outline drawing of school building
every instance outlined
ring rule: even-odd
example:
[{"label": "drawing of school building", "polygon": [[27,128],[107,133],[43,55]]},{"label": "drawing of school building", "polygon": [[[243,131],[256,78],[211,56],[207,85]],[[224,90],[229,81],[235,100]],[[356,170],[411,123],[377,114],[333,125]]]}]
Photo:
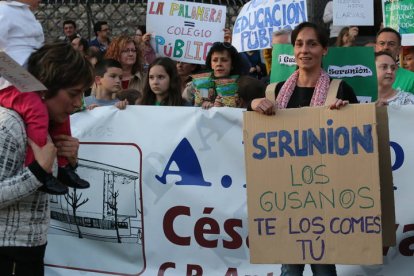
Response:
[{"label": "drawing of school building", "polygon": [[51,196],[51,232],[66,235],[80,235],[78,237],[102,240],[113,242],[132,243],[142,243],[142,210],[140,186],[140,173],[98,162],[83,159],[79,159],[79,164],[76,172],[84,179],[90,182],[91,186],[89,189],[81,190],[70,189],[69,193],[64,196]]}]

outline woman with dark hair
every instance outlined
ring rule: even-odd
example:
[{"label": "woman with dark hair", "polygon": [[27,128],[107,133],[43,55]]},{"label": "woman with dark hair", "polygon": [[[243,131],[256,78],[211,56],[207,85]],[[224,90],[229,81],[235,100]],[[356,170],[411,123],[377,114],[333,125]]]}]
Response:
[{"label": "woman with dark hair", "polygon": [[167,57],[160,57],[150,64],[147,75],[141,103],[143,105],[177,106],[181,106],[185,105],[185,101],[182,99],[181,92],[181,82],[174,61]]},{"label": "woman with dark hair", "polygon": [[[328,48],[328,38],[324,30],[314,23],[308,22],[303,22],[294,29],[291,36],[294,49],[294,53],[298,69],[284,82],[278,83],[275,88],[276,104],[276,108],[294,108],[306,106],[319,106],[324,104],[331,81],[328,74],[321,68],[323,56],[327,54]],[[335,103],[330,103],[331,108],[337,108],[345,104],[358,102],[353,90],[349,85],[342,81],[339,86],[336,97],[337,99]],[[269,115],[274,113],[274,103],[266,98],[260,98],[252,101],[250,106],[252,110]]]},{"label": "woman with dark hair", "polygon": [[[251,109],[257,112],[268,115],[275,114],[276,108],[282,109],[289,108],[296,108],[308,106],[324,106],[327,98],[331,80],[329,76],[322,68],[322,58],[327,52],[328,38],[323,29],[313,23],[307,22],[303,22],[296,27],[292,33],[292,43],[294,47],[294,53],[298,69],[284,82],[278,83],[275,88],[276,104],[272,101],[266,98],[254,99],[250,104]],[[357,99],[351,87],[342,81],[340,82],[334,103],[327,103],[331,109],[337,109],[349,103],[357,103]],[[313,264],[311,266],[314,275],[325,275],[336,276],[336,271],[335,265]],[[301,264],[283,264],[281,276],[302,275],[305,266]]]},{"label": "woman with dark hair", "polygon": [[[220,77],[225,77],[231,75],[240,75],[241,71],[241,60],[238,52],[236,48],[229,43],[225,42],[214,42],[207,55],[206,60],[206,69],[212,70],[215,77],[219,78]],[[221,65],[217,62],[220,60],[226,60],[229,67]],[[225,70],[223,75],[223,70]]]},{"label": "woman with dark hair", "polygon": [[[61,135],[55,145],[50,140],[43,146],[38,146],[27,137],[26,127],[22,118],[13,110],[0,107],[0,222],[0,266],[2,275],[44,275],[44,265],[43,261],[47,240],[47,234],[50,218],[49,195],[39,189],[44,186],[49,174],[57,172],[56,155],[63,156],[68,159],[72,166],[76,166],[79,141],[75,138],[65,135]],[[46,120],[49,126],[59,125],[67,121],[70,114],[77,108],[81,108],[83,91],[93,83],[93,68],[85,58],[70,45],[64,42],[44,46],[32,54],[28,61],[28,71],[47,87],[46,91],[35,92],[46,108],[47,116]],[[24,165],[28,142],[33,149],[34,159],[28,166]]]},{"label": "woman with dark hair", "polygon": [[122,89],[135,89],[139,91],[142,91],[144,84],[144,65],[140,47],[137,46],[132,38],[128,36],[123,35],[113,39],[110,44],[107,50],[105,55],[105,59],[112,59],[116,60],[121,63],[123,72],[122,81]]},{"label": "woman with dark hair", "polygon": [[193,75],[192,86],[187,89],[190,89],[187,95],[194,95],[194,105],[207,109],[214,106],[217,107],[225,106],[232,107],[237,107],[237,80],[241,72],[242,62],[238,51],[230,43],[224,42],[215,42],[210,49],[206,58],[206,69],[210,72]]},{"label": "woman with dark hair", "polygon": [[387,52],[381,51],[376,53],[375,54],[375,60],[377,76],[378,86],[378,99],[377,103],[379,106],[386,105],[401,105],[414,104],[414,94],[403,91],[394,89],[393,90],[392,86],[395,80],[396,70],[399,68],[394,58]]}]

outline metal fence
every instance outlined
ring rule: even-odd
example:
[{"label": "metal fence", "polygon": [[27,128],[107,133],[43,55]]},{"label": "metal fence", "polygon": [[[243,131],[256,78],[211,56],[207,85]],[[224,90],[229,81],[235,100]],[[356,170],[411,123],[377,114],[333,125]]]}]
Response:
[{"label": "metal fence", "polygon": [[[93,24],[98,21],[107,21],[112,31],[111,35],[114,36],[125,33],[129,34],[133,34],[138,26],[145,25],[146,19],[147,1],[139,0],[114,0],[92,1],[73,1],[69,0],[59,1],[50,1],[42,1],[39,8],[35,13],[37,18],[41,23],[44,29],[45,35],[47,41],[54,40],[63,34],[63,23],[66,19],[76,21],[78,33],[83,37],[90,39],[94,37],[93,28]],[[239,10],[248,0],[219,0],[219,1],[205,0],[193,1],[194,2],[202,2],[210,4],[219,4],[227,6],[227,27],[231,27],[235,20]]]},{"label": "metal fence", "polygon": [[[43,26],[46,38],[46,40],[53,40],[63,35],[62,26],[64,20],[73,20],[76,22],[78,31],[83,37],[89,39],[94,37],[93,28],[94,23],[101,20],[109,22],[112,32],[112,37],[124,33],[133,34],[138,26],[145,25],[146,17],[147,1],[141,0],[85,0],[81,1],[67,0],[44,0],[36,12],[36,16]],[[249,0],[194,0],[190,2],[201,2],[211,4],[227,5],[227,27],[232,27],[240,9]],[[322,20],[322,17],[327,0],[307,0],[308,12],[308,20],[325,26]],[[375,6],[380,6],[380,0],[375,0]],[[376,18],[381,15],[381,11],[376,10]]]}]

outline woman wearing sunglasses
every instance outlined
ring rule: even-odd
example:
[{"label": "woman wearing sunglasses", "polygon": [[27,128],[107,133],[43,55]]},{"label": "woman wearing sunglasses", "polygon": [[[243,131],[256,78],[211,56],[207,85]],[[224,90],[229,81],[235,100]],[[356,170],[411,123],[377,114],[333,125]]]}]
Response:
[{"label": "woman wearing sunglasses", "polygon": [[228,106],[229,107],[237,107],[237,81],[241,72],[242,63],[238,51],[230,43],[224,42],[217,42],[212,45],[206,58],[206,68],[209,72],[193,75],[192,86],[189,87],[189,91],[187,94],[193,95],[194,99],[194,105],[207,109],[214,107]]}]

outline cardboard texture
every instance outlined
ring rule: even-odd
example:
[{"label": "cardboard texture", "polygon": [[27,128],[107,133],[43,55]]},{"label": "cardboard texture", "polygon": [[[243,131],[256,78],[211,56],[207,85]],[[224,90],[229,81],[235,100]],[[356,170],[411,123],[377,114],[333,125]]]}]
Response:
[{"label": "cardboard texture", "polygon": [[[384,149],[389,154],[388,136],[384,141],[380,136],[382,149],[379,145],[377,134],[388,134],[388,123],[380,123],[381,130],[377,132],[377,120],[381,120],[387,112],[377,112],[374,104],[348,105],[340,110],[330,110],[326,107],[277,110],[277,116],[266,116],[253,112],[244,112],[244,138],[246,165],[250,254],[252,263],[277,263],[298,264],[315,263],[338,264],[381,264],[383,260],[382,254],[383,236],[386,244],[392,244],[395,240],[395,221],[392,188],[390,159],[385,158],[382,162],[387,172],[381,174],[382,182],[380,186],[380,150]],[[389,201],[381,208],[381,199]],[[381,189],[385,193],[381,197]]]},{"label": "cardboard texture", "polygon": [[383,236],[383,246],[396,246],[396,236],[395,225],[396,221],[394,195],[393,182],[391,163],[390,144],[389,135],[388,120],[387,107],[377,108],[377,129],[379,140],[378,138],[379,154],[380,175],[381,195],[382,226]]},{"label": "cardboard texture", "polygon": [[4,52],[0,51],[0,76],[4,78],[15,86],[20,92],[24,92],[43,91],[47,89],[43,84],[30,74],[26,69],[21,66],[8,55]]}]

